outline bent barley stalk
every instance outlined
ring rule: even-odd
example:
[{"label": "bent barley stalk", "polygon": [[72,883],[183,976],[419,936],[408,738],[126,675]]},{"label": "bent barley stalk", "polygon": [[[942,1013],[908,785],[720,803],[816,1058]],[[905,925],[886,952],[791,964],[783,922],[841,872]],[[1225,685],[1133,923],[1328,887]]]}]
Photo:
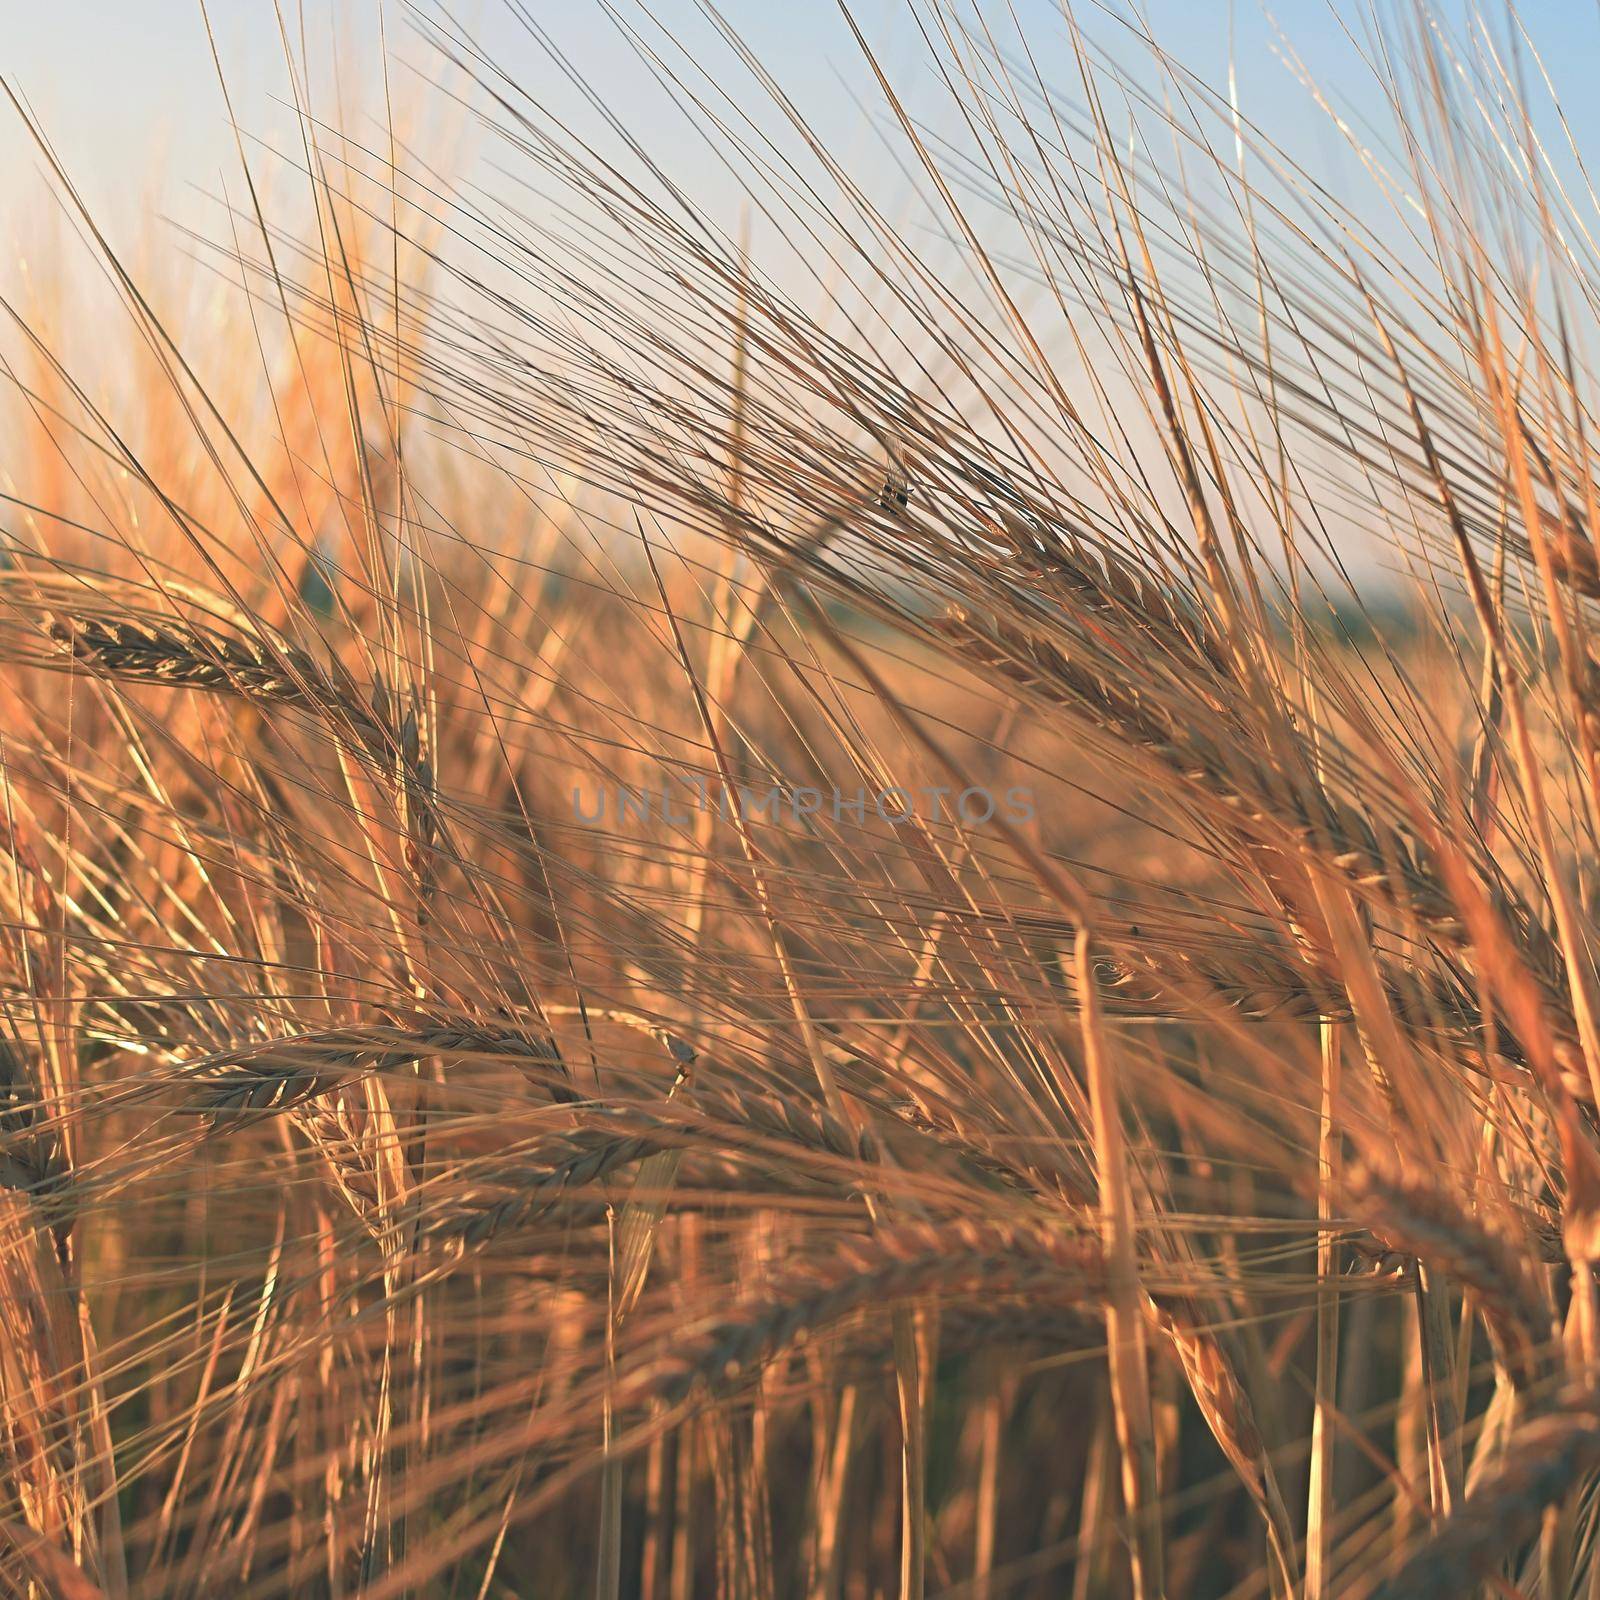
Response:
[{"label": "bent barley stalk", "polygon": [[1470,1593],[1477,1583],[1491,1579],[1504,1558],[1539,1528],[1544,1513],[1600,1464],[1600,1421],[1582,1396],[1568,1393],[1556,1399],[1551,1414],[1534,1418],[1514,1432],[1506,1444],[1498,1471],[1467,1497],[1459,1512],[1429,1536],[1391,1578],[1361,1588],[1361,1600],[1423,1600]]}]

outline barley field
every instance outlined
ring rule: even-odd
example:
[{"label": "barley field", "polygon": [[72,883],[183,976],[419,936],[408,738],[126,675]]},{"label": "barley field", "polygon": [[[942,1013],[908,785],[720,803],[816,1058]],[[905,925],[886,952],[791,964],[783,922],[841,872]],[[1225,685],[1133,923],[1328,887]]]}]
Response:
[{"label": "barley field", "polygon": [[[644,1600],[1594,1600],[1600,1593],[1600,227],[1565,21],[1403,0],[1347,8],[1360,100],[1294,43],[1311,6],[1269,20],[1277,73],[1337,158],[1338,185],[1307,167],[1250,74],[1190,65],[1136,7],[891,0],[896,21],[801,0],[791,25],[839,30],[862,102],[849,130],[790,90],[765,7],[497,0],[475,10],[349,2],[337,16],[363,67],[272,6],[276,143],[251,129],[212,13],[195,7],[226,157],[202,227],[104,220],[27,83],[5,73],[0,113],[47,202],[8,209],[0,344],[0,1592],[17,1597]],[[624,52],[676,119],[667,138],[606,82],[608,51]],[[569,52],[548,30],[579,14],[605,50]]]}]

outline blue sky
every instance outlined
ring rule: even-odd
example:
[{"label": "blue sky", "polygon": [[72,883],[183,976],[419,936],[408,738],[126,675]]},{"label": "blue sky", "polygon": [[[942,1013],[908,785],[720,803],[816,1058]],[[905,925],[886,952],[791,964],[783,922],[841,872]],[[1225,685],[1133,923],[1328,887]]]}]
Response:
[{"label": "blue sky", "polygon": [[[112,243],[136,260],[163,242],[149,227],[153,211],[224,245],[229,228],[214,198],[224,188],[240,204],[243,188],[198,0],[0,0],[0,73],[27,100]],[[1137,0],[1157,39],[1204,81],[1223,87],[1233,53],[1243,111],[1361,216],[1375,200],[1359,163],[1280,56],[1286,39],[1351,120],[1384,119],[1379,97],[1341,18],[1361,32],[1360,1],[1337,9],[1319,0],[1279,0],[1270,13],[1258,0]],[[651,156],[732,234],[739,203],[735,188],[638,60],[598,0],[451,0],[450,9],[529,95],[560,112],[577,105],[576,95],[515,14],[522,6],[624,121]],[[453,178],[488,173],[473,160],[506,161],[507,152],[441,114],[450,102],[432,86],[449,71],[410,23],[404,0],[281,0],[289,26],[316,66],[315,109],[380,144],[383,134],[361,116],[381,112],[379,18],[390,46],[390,83],[398,100],[430,108],[416,147]],[[722,0],[724,14],[808,117],[893,214],[895,177],[861,107],[884,114],[865,63],[834,0]],[[244,129],[274,149],[297,155],[283,50],[272,0],[210,0],[209,13],[234,104]],[[1527,0],[1520,8],[1592,172],[1600,175],[1600,1]],[[852,13],[895,84],[935,129],[959,133],[906,0],[854,0]],[[54,209],[33,173],[40,163],[9,107],[0,103],[0,207],[11,245],[0,259],[0,284],[54,222]],[[693,0],[650,0],[654,17],[741,107],[765,104],[738,72]],[[1014,10],[1047,79],[1073,90],[1076,76],[1057,0],[976,0],[1001,31]],[[1140,59],[1132,40],[1111,14],[1129,0],[1080,0],[1076,13],[1087,32],[1126,61]],[[252,145],[254,175],[271,179],[275,162]],[[1459,27],[1467,0],[1440,0],[1439,10]],[[299,191],[299,179],[280,163],[278,193]],[[644,18],[640,0],[611,0],[626,16]],[[577,126],[594,129],[594,113],[578,107]],[[336,87],[357,114],[333,110]],[[1494,3],[1493,26],[1504,29],[1505,11]],[[425,13],[439,0],[415,0]]]},{"label": "blue sky", "polygon": [[[231,164],[231,145],[197,0],[0,0],[0,71],[31,101],[87,198],[115,225],[129,225],[151,199],[186,221],[200,214],[191,187],[216,188],[218,172]],[[1167,48],[1214,83],[1225,76],[1231,31],[1244,105],[1326,178],[1342,179],[1340,143],[1274,52],[1273,25],[1257,0],[1145,0],[1143,8]],[[860,119],[843,84],[865,85],[864,68],[833,0],[725,0],[724,12],[801,101],[844,142],[859,135]],[[598,6],[589,0],[523,0],[589,77],[614,89],[615,102],[648,141],[670,159],[683,131],[657,97],[643,90],[643,76]],[[284,125],[271,100],[285,87],[273,0],[211,0],[210,13],[242,123],[267,136]],[[1520,7],[1556,78],[1579,136],[1600,135],[1593,84],[1600,61],[1600,6],[1535,0]],[[282,0],[292,28],[303,18],[312,56],[326,66],[339,58],[349,83],[371,82],[380,0]],[[1279,0],[1271,16],[1315,70],[1342,90],[1358,112],[1374,108],[1369,86],[1329,6],[1318,0]],[[556,90],[553,73],[501,0],[469,0],[454,7],[534,91]],[[915,82],[920,46],[910,14],[900,0],[861,0],[855,15],[901,81]],[[1018,12],[1065,78],[1071,77],[1056,6],[1045,0],[1013,0]],[[25,173],[35,159],[19,139],[8,110],[0,119],[0,179],[12,200],[28,195]],[[391,46],[412,63],[430,61],[407,25],[403,4],[382,0]],[[659,0],[654,12],[673,32],[697,40],[707,33],[690,0]],[[1095,6],[1081,5],[1084,25],[1108,41],[1117,35]],[[412,73],[397,65],[394,86],[417,88]],[[1459,0],[1446,0],[1445,14],[1460,15]]]},{"label": "blue sky", "polygon": [[[29,102],[98,221],[136,270],[162,242],[149,228],[151,210],[226,246],[228,226],[212,199],[224,183],[240,203],[237,161],[197,0],[0,0],[0,73]],[[1271,16],[1253,0],[1139,0],[1156,37],[1205,82],[1224,87],[1232,48],[1243,109],[1322,183],[1364,216],[1370,193],[1358,162],[1279,56],[1279,30],[1352,121],[1384,118],[1371,77],[1329,6],[1318,0],[1278,0]],[[524,5],[672,178],[694,191],[731,234],[738,196],[607,18],[600,0],[458,0],[452,9],[480,35],[489,54],[536,100],[562,111],[577,98],[514,15]],[[724,14],[858,177],[880,152],[858,100],[883,110],[835,0],[723,0]],[[331,116],[336,73],[354,106],[380,111],[377,37],[382,3],[396,94],[438,110],[448,102],[422,80],[440,76],[442,63],[409,27],[400,0],[281,0],[318,70],[316,109]],[[272,0],[211,0],[210,12],[233,101],[246,130],[285,152],[294,148],[294,123],[282,104],[287,80]],[[1600,178],[1600,4],[1529,0],[1520,7],[1592,173]],[[926,67],[926,51],[905,0],[855,0],[855,17],[893,80],[935,126],[953,115]],[[8,232],[0,266],[1,287],[55,216],[31,170],[39,164],[8,107],[0,105],[0,215]],[[692,0],[653,0],[654,15],[741,107],[761,104],[730,64]],[[1046,78],[1071,89],[1075,74],[1058,6],[1047,0],[981,0],[986,15],[1018,14]],[[458,179],[476,170],[458,121],[423,125],[418,150]],[[1136,54],[1103,5],[1082,0],[1079,17],[1090,34],[1128,60]],[[1446,16],[1459,24],[1465,0],[1439,0]],[[274,164],[257,150],[251,158],[258,181]],[[638,0],[612,0],[636,18]]]}]

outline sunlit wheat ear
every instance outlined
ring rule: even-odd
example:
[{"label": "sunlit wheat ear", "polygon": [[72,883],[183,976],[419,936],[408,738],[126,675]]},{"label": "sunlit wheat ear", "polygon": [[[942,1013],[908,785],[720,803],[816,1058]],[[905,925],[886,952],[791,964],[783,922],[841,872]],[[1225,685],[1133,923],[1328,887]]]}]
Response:
[{"label": "sunlit wheat ear", "polygon": [[1182,1367],[1200,1412],[1222,1451],[1262,1510],[1280,1577],[1292,1587],[1296,1577],[1296,1537],[1269,1452],[1261,1436],[1249,1397],[1215,1335],[1201,1326],[1190,1307],[1180,1305],[1162,1306],[1151,1300],[1150,1311]]},{"label": "sunlit wheat ear", "polygon": [[[46,603],[39,607],[41,631],[54,649],[39,655],[25,634],[15,643],[12,659],[38,661],[40,665],[97,670],[115,679],[216,692],[318,710],[343,719],[357,736],[375,741],[385,736],[372,705],[362,700],[343,674],[318,665],[308,653],[262,631],[190,625],[179,620],[116,614],[116,590],[91,610],[79,586],[67,586],[69,598],[76,587],[79,610],[60,610]],[[26,604],[35,585],[32,581],[17,586]]]},{"label": "sunlit wheat ear", "polygon": [[1361,1163],[1350,1170],[1348,1185],[1353,1211],[1381,1239],[1433,1263],[1471,1289],[1497,1347],[1497,1355],[1519,1385],[1531,1385],[1547,1372],[1554,1330],[1548,1296],[1530,1261],[1530,1241],[1466,1213],[1459,1198],[1421,1175]]}]

